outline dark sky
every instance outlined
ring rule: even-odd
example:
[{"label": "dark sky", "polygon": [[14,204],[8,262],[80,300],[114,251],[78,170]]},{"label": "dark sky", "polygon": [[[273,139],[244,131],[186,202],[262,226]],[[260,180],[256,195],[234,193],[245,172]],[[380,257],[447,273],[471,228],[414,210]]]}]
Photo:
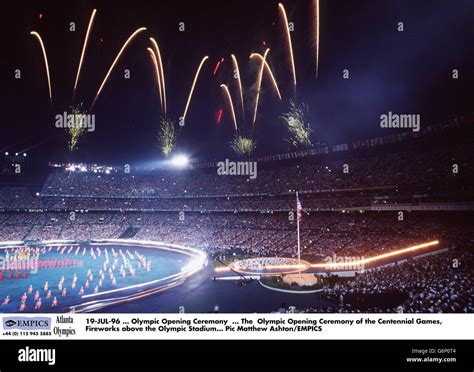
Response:
[{"label": "dark sky", "polygon": [[[267,45],[271,49],[269,61],[282,90],[283,102],[279,104],[266,79],[263,84],[263,90],[255,134],[259,155],[288,151],[287,135],[279,117],[285,111],[292,96],[291,75],[286,41],[278,11],[278,1],[256,0],[149,1],[137,0],[120,6],[116,1],[48,1],[6,2],[2,4],[0,78],[2,84],[0,150],[13,152],[28,149],[35,161],[62,160],[79,160],[115,163],[147,161],[160,158],[156,140],[160,114],[156,84],[146,47],[150,35],[159,41],[164,61],[170,117],[177,119],[182,114],[196,68],[204,54],[211,57],[202,71],[188,115],[186,126],[180,134],[178,149],[205,160],[229,155],[228,143],[232,136],[232,122],[219,85],[233,82],[229,53],[237,55],[246,92],[247,119],[251,118],[257,67],[247,59],[252,52],[263,53]],[[292,34],[298,80],[297,101],[307,103],[315,141],[337,143],[393,133],[379,128],[379,116],[389,111],[421,114],[424,126],[472,112],[472,89],[474,82],[474,0],[386,0],[321,0],[320,74],[316,81],[312,29],[313,23],[312,2],[308,0],[284,1],[290,22],[294,22],[295,30]],[[64,131],[54,128],[54,115],[68,109],[72,102],[72,91],[87,24],[94,7],[98,11],[81,74],[76,100],[88,107],[121,45],[136,28],[144,26],[149,29],[135,40],[117,65],[94,108],[97,129],[82,139],[79,150],[72,154],[67,151]],[[37,30],[45,41],[51,72],[54,105],[50,108],[43,58],[37,41],[28,33]],[[223,56],[225,61],[215,78],[211,74],[217,62]],[[224,107],[224,118],[219,126],[216,122],[216,112]],[[460,72],[460,80],[453,80],[450,73],[456,67]],[[131,80],[122,79],[124,68],[131,69]],[[350,80],[342,80],[342,69],[350,69]],[[232,84],[233,103],[238,106],[238,92]],[[13,74],[17,68],[22,70],[22,80],[15,80]],[[397,32],[398,21],[404,22],[405,32]],[[69,32],[69,22],[76,22],[76,32]],[[178,24],[185,21],[186,32],[179,32]]]}]

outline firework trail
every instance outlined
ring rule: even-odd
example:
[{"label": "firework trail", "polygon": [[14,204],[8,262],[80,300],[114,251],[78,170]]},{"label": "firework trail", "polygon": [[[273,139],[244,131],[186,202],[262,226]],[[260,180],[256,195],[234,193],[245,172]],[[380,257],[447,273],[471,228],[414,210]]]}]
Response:
[{"label": "firework trail", "polygon": [[229,90],[227,86],[224,84],[223,84],[219,87],[221,87],[226,95],[227,99],[229,102],[229,104],[234,123],[234,128],[237,133],[238,131],[238,129],[236,117],[234,108],[231,95]]},{"label": "firework trail", "polygon": [[98,10],[94,9],[91,16],[86,33],[83,47],[80,59],[76,78],[74,86],[73,95],[73,99],[74,99],[79,79],[80,75],[80,73],[83,61],[86,50],[89,37],[93,24],[95,16],[95,15],[97,11]]},{"label": "firework trail", "polygon": [[221,65],[222,63],[223,65],[224,59],[223,57],[222,59],[218,61],[215,68],[213,72],[213,76],[217,76],[216,75]]},{"label": "firework trail", "polygon": [[35,31],[31,31],[30,34],[36,37],[41,47],[44,59],[48,84],[49,92],[50,104],[52,104],[52,92],[50,74],[49,69],[49,65],[45,48],[44,44],[40,35]]},{"label": "firework trail", "polygon": [[165,82],[164,71],[160,49],[158,45],[158,44],[154,38],[150,37],[150,41],[151,41],[155,49],[156,53],[156,57],[158,64],[160,74],[161,78],[160,80],[162,85],[161,89],[163,93],[163,102],[164,112],[166,116],[167,110],[166,85]]},{"label": "firework trail", "polygon": [[128,45],[136,36],[138,34],[141,32],[147,30],[145,29],[147,28],[144,27],[137,29],[127,40],[124,44],[119,52],[116,57],[108,71],[97,93],[91,106],[90,110],[92,110],[98,98],[112,71],[120,57]]},{"label": "firework trail", "polygon": [[245,111],[244,104],[243,93],[241,77],[238,63],[236,58],[234,54],[231,55],[235,71],[237,75],[236,77],[237,77],[240,95],[241,101],[242,116],[245,121]]},{"label": "firework trail", "polygon": [[203,65],[207,59],[209,59],[208,55],[207,57],[206,55],[201,61],[199,66],[196,72],[194,80],[189,94],[187,102],[182,119],[184,121],[186,117],[187,112],[191,101],[196,83],[200,73],[200,71]]},{"label": "firework trail", "polygon": [[266,60],[261,54],[257,53],[253,53],[250,57],[252,60],[252,58],[256,58],[260,59],[262,63],[265,67],[265,69],[268,73],[270,77],[275,90],[278,96],[280,101],[282,100],[282,97],[279,90],[277,82]]},{"label": "firework trail", "polygon": [[[266,58],[270,50],[271,49],[267,49],[264,54],[263,59],[264,62],[261,65],[261,66],[258,77],[257,88],[256,99],[253,120],[252,128],[254,128],[256,120],[257,113],[259,102],[260,93],[262,80],[264,67],[265,65]],[[252,57],[253,56],[249,57],[252,58]]]},{"label": "firework trail", "polygon": [[149,53],[153,64],[155,69],[157,82],[160,100],[161,108],[163,111],[163,102],[162,89],[160,71],[155,53],[152,48],[146,48]]},{"label": "firework trail", "polygon": [[217,124],[220,125],[222,119],[223,113],[223,109],[221,109],[223,108],[219,109],[217,117]]},{"label": "firework trail", "polygon": [[319,63],[320,41],[320,13],[319,0],[314,0],[315,18],[315,37],[316,59],[316,78],[318,78],[319,72]]},{"label": "firework trail", "polygon": [[287,36],[288,46],[290,55],[290,59],[292,67],[293,79],[294,84],[295,88],[297,84],[296,73],[295,64],[292,44],[288,20],[284,6],[280,3],[279,4],[279,9],[281,13],[282,17],[284,23]]}]

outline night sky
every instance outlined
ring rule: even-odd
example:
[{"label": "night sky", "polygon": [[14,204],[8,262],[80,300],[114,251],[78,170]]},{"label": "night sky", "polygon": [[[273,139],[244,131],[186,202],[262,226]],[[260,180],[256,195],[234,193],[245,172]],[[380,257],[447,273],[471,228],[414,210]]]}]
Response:
[{"label": "night sky", "polygon": [[[147,51],[149,35],[158,39],[163,57],[168,99],[169,116],[175,119],[182,115],[195,71],[202,57],[209,54],[210,59],[203,67],[188,114],[186,125],[179,135],[178,150],[201,159],[214,159],[231,155],[228,143],[233,135],[231,118],[219,84],[230,84],[234,102],[238,106],[238,92],[232,77],[231,52],[238,57],[246,96],[247,119],[251,119],[258,63],[249,61],[249,54],[271,48],[268,60],[280,86],[284,102],[279,103],[267,79],[263,81],[261,102],[256,127],[257,154],[269,154],[289,151],[286,132],[280,118],[285,111],[292,96],[292,78],[286,41],[277,1],[258,0],[146,1],[136,0],[123,6],[114,1],[15,1],[2,4],[0,77],[2,84],[0,150],[13,152],[28,149],[29,156],[38,162],[74,160],[120,164],[124,162],[143,162],[161,158],[157,142],[160,108],[154,71]],[[311,0],[284,1],[290,22],[294,22],[296,30],[292,34],[298,83],[296,99],[307,104],[315,142],[336,143],[387,135],[395,132],[380,129],[380,115],[389,111],[421,114],[421,125],[427,126],[472,112],[472,89],[474,82],[474,0],[377,1],[320,0],[321,23],[319,79],[315,78],[315,56],[312,27],[314,23]],[[95,7],[97,13],[83,65],[76,100],[89,106],[118,50],[133,31],[142,26],[149,29],[136,38],[122,57],[95,105],[96,131],[83,137],[76,152],[69,154],[65,132],[54,127],[54,116],[68,109],[72,102],[72,92],[89,17]],[[29,33],[37,30],[44,40],[51,70],[53,105],[50,109],[44,62],[38,42]],[[215,77],[212,73],[216,64],[222,58],[226,59]],[[131,80],[124,80],[122,71],[127,68],[131,70]],[[217,124],[217,113],[222,107],[225,111],[221,123]],[[452,80],[452,69],[460,70],[460,79]],[[21,69],[22,79],[14,80],[14,69]],[[398,21],[404,22],[405,32],[397,32]],[[343,80],[343,69],[350,69],[350,79]],[[186,32],[178,31],[178,22],[185,22]],[[76,22],[76,32],[69,32],[69,22]]]}]

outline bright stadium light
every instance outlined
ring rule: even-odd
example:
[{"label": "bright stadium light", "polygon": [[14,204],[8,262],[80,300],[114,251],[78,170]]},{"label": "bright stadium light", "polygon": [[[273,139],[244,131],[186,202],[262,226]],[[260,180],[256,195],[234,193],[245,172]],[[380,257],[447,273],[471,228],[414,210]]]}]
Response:
[{"label": "bright stadium light", "polygon": [[187,166],[189,163],[189,158],[185,155],[180,154],[182,155],[177,155],[172,158],[171,160],[171,164],[175,167],[179,168],[183,168]]}]

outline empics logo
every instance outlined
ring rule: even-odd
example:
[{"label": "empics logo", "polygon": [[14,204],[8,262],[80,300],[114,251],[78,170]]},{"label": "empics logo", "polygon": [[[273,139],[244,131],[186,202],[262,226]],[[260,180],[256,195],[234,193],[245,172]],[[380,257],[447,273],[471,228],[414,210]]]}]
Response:
[{"label": "empics logo", "polygon": [[28,346],[23,349],[18,349],[18,362],[39,362],[48,363],[48,365],[55,365],[55,349],[35,349],[31,348],[31,350]]},{"label": "empics logo", "polygon": [[3,329],[9,329],[32,330],[49,330],[51,326],[51,318],[43,317],[30,317],[32,318],[24,317],[11,317],[7,318],[3,318]]},{"label": "empics logo", "polygon": [[10,319],[10,320],[5,321],[4,325],[6,328],[10,328],[16,325],[17,324],[16,321]]}]

